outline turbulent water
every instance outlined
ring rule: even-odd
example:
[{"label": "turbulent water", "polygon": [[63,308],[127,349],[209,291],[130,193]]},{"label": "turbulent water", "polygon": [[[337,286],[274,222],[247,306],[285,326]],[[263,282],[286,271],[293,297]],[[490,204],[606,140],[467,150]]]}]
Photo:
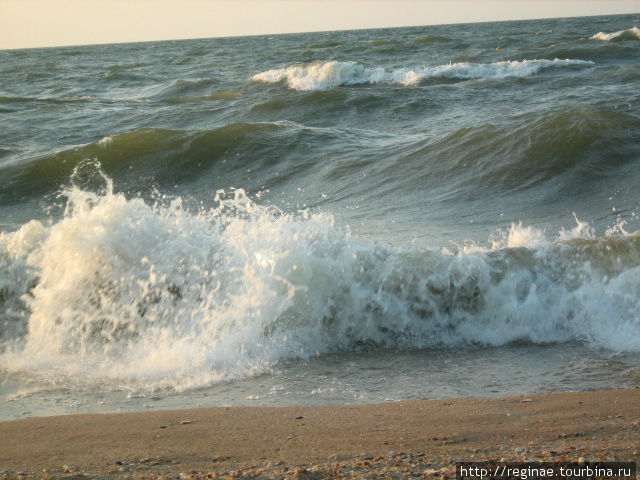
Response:
[{"label": "turbulent water", "polygon": [[640,15],[620,16],[8,51],[0,51],[0,419],[56,413],[231,404],[319,404],[525,393],[630,386],[640,380],[640,196]]}]

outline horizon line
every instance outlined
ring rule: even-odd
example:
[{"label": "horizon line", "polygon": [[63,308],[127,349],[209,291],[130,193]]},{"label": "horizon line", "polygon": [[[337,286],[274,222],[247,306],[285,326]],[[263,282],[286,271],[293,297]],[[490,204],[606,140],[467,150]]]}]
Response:
[{"label": "horizon line", "polygon": [[163,38],[159,39],[88,43],[64,44],[41,46],[0,48],[0,52],[4,52],[26,50],[36,50],[102,46],[115,45],[130,45],[152,43],[173,42],[220,39],[235,38],[235,39],[257,37],[314,34],[323,33],[357,31],[386,30],[409,28],[436,27],[454,25],[471,25],[514,22],[530,22],[544,20],[580,19],[585,18],[608,17],[635,15],[640,15],[640,11],[636,12],[570,16],[524,18],[457,22],[443,23],[403,25],[357,28],[340,28],[329,30],[323,29],[299,31],[290,31],[267,33],[212,36],[194,37]]}]

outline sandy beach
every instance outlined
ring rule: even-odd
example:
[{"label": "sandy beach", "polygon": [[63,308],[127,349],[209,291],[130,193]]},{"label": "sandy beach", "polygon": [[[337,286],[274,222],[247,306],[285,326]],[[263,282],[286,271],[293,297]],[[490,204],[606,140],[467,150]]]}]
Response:
[{"label": "sandy beach", "polygon": [[89,414],[26,419],[0,423],[0,478],[267,478],[403,478],[456,475],[453,462],[480,460],[577,461],[581,457],[589,461],[617,460],[637,462],[640,443],[640,388],[499,398],[409,401],[389,404],[307,407],[229,407],[116,414]]}]

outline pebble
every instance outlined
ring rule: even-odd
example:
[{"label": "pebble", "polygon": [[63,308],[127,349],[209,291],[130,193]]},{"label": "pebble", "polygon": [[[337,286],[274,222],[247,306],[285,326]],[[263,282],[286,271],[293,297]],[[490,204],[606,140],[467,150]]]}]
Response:
[{"label": "pebble", "polygon": [[[119,471],[128,473],[119,477],[140,480],[158,480],[165,479],[204,480],[209,478],[269,480],[286,480],[296,478],[315,480],[329,478],[336,480],[344,479],[381,480],[409,479],[450,480],[455,478],[455,462],[460,461],[459,454],[451,456],[453,452],[449,449],[415,452],[407,449],[391,451],[381,455],[377,451],[357,450],[361,453],[347,456],[332,454],[327,461],[312,465],[288,464],[281,460],[272,459],[271,463],[264,458],[264,464],[239,469],[231,462],[236,470],[225,470],[225,463],[219,463],[217,458],[210,459],[217,465],[208,473],[181,467],[171,468],[169,464],[181,462],[158,458],[165,467],[166,471],[150,475],[148,469],[144,472],[136,471],[140,466],[130,460],[126,462],[119,460],[115,463],[122,466]],[[525,453],[529,459],[538,461],[542,458],[549,460],[550,456],[561,455],[555,460],[585,463],[585,457],[589,458],[608,453],[599,449],[595,450],[587,445],[569,445],[565,443],[576,437],[572,436],[564,438],[561,445],[545,445],[545,450],[539,450],[540,446],[533,442],[526,443],[526,447],[521,446],[513,447],[512,440],[506,440],[504,444],[487,453],[469,447],[465,451],[478,453],[479,460],[499,461],[522,461]],[[139,462],[144,463],[154,461],[153,457],[140,457]],[[110,472],[117,479],[118,469]],[[74,473],[78,471],[78,467],[73,467]],[[503,451],[503,457],[497,456]],[[7,473],[0,470],[0,475]],[[222,460],[229,457],[218,457]],[[176,473],[168,474],[172,470]],[[63,466],[72,469],[68,465]]]},{"label": "pebble", "polygon": [[180,422],[180,426],[181,425],[191,424],[193,422],[190,420],[184,420]]}]

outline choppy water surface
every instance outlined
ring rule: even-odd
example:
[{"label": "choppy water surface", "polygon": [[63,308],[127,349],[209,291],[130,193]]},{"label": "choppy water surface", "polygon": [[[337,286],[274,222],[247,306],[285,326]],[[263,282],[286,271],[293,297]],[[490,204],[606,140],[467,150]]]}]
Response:
[{"label": "choppy water surface", "polygon": [[640,362],[640,246],[637,187],[640,180],[640,16],[622,16],[77,47],[0,52],[0,376],[0,419],[80,411],[106,411],[230,404],[326,404],[621,387],[637,384]]}]

